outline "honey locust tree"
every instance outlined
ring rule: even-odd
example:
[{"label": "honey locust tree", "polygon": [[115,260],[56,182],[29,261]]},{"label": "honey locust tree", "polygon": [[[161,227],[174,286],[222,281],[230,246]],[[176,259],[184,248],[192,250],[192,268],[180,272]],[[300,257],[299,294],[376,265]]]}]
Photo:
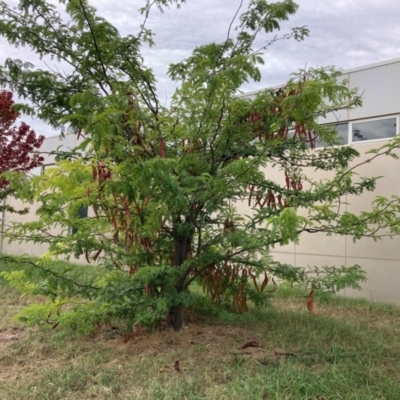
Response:
[{"label": "honey locust tree", "polygon": [[[27,172],[41,164],[44,158],[37,152],[44,140],[44,136],[37,136],[30,126],[23,122],[19,126],[15,125],[20,113],[13,108],[14,102],[12,92],[0,89],[0,173],[10,171]],[[4,178],[0,178],[0,213],[4,211],[22,213],[26,212],[26,210],[16,210],[10,205],[4,205],[3,201],[8,196],[13,194],[8,180]]]},{"label": "honey locust tree", "polygon": [[[252,97],[238,96],[239,90],[244,83],[261,79],[259,66],[263,61],[262,52],[280,38],[302,40],[308,33],[306,27],[295,28],[282,36],[269,36],[297,10],[296,4],[290,0],[272,3],[261,0],[250,0],[247,10],[238,10],[226,37],[217,42],[196,47],[188,58],[169,67],[169,75],[178,87],[166,106],[158,98],[156,78],[141,54],[143,44],[153,45],[153,35],[143,22],[138,32],[124,37],[85,0],[59,1],[58,7],[64,6],[63,12],[46,0],[20,0],[15,10],[2,0],[0,33],[11,45],[28,47],[41,57],[60,64],[44,70],[26,62],[8,59],[0,70],[0,83],[30,102],[19,107],[61,131],[68,130],[84,139],[73,151],[57,151],[58,166],[31,180],[23,174],[13,174],[13,188],[22,200],[40,202],[37,221],[14,224],[8,231],[9,238],[48,244],[49,252],[37,262],[24,258],[2,257],[5,262],[26,263],[39,270],[43,279],[41,283],[29,282],[29,274],[19,271],[6,275],[12,283],[31,292],[49,296],[49,303],[32,306],[20,315],[27,320],[88,328],[117,317],[131,325],[154,326],[164,319],[177,331],[182,328],[183,308],[195,305],[199,298],[191,289],[197,281],[214,304],[230,304],[236,312],[246,311],[248,298],[260,304],[272,288],[268,284],[271,277],[305,283],[321,290],[336,291],[348,286],[356,287],[365,276],[358,266],[322,267],[312,272],[274,261],[269,252],[274,246],[297,241],[303,231],[377,238],[381,229],[389,229],[390,235],[398,232],[399,200],[379,198],[369,211],[357,215],[343,212],[339,198],[347,194],[359,195],[375,187],[375,178],[353,179],[353,163],[358,154],[354,148],[329,146],[338,142],[333,127],[319,125],[318,121],[331,111],[351,108],[361,104],[357,93],[338,80],[340,73],[331,68],[301,70],[278,90],[265,90]],[[59,256],[85,258],[97,272],[92,278],[74,274],[74,269],[59,273],[45,261]],[[182,3],[177,0],[147,2],[140,11],[146,21],[152,4],[163,7]],[[311,169],[329,171],[331,178],[324,181],[314,181],[305,173]],[[399,143],[396,139],[372,155],[394,154]],[[248,204],[248,215],[239,214],[236,206],[242,202]],[[319,151],[313,151],[317,139],[328,145]],[[89,218],[79,218],[84,207],[89,207]]]}]

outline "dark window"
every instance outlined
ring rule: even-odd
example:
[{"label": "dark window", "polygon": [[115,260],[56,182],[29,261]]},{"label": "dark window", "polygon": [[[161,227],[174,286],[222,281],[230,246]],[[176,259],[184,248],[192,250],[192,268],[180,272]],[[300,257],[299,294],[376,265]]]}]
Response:
[{"label": "dark window", "polygon": [[389,138],[396,136],[397,130],[397,118],[392,117],[390,118],[382,119],[360,122],[354,122],[352,125],[352,141],[356,142],[368,140],[373,140]]},{"label": "dark window", "polygon": [[348,144],[348,123],[343,123],[341,124],[337,124],[335,127],[336,132],[337,132],[340,143],[342,145]]},{"label": "dark window", "polygon": [[[81,206],[78,210],[78,218],[80,219],[84,219],[88,217],[88,207],[86,206]],[[71,227],[70,230],[70,232],[72,235],[77,233],[78,232],[78,228],[76,227]]]},{"label": "dark window", "polygon": [[56,166],[56,164],[52,163],[54,164],[47,164],[42,166],[42,174],[44,174],[44,172],[46,169],[55,168]]},{"label": "dark window", "polygon": [[[342,123],[332,126],[332,128],[336,131],[338,140],[340,145],[344,145],[348,144],[348,123]],[[317,139],[316,143],[316,147],[318,148],[325,147],[327,143],[325,143],[319,139]]]}]

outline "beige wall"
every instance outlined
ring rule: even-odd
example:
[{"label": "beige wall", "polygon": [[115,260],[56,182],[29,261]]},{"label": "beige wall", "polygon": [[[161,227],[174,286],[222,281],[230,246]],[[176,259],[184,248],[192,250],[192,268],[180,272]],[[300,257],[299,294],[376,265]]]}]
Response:
[{"label": "beige wall", "polygon": [[[287,246],[275,248],[273,254],[276,259],[283,262],[287,262],[299,267],[316,266],[339,266],[344,265],[349,266],[357,264],[367,272],[368,281],[362,284],[363,291],[346,290],[344,294],[354,297],[362,297],[374,301],[400,305],[400,235],[392,239],[385,237],[378,241],[368,238],[364,238],[354,243],[352,237],[338,236],[327,236],[322,233],[309,234],[303,232],[298,245],[292,244]],[[400,195],[400,161],[386,156],[382,156],[372,162],[363,165],[357,169],[360,176],[383,176],[377,182],[377,186],[375,192],[368,192],[359,197],[346,195],[344,201],[350,204],[345,206],[347,211],[355,213],[370,209],[372,201],[378,196]],[[361,144],[354,145],[361,155],[360,159],[356,160],[356,164],[371,157],[365,153],[372,148],[381,146],[384,142]]]},{"label": "beige wall", "polygon": [[[16,241],[11,242],[4,237],[2,241],[1,251],[6,254],[21,255],[27,255],[39,257],[45,252],[47,251],[47,245],[43,244],[21,241],[22,242]],[[17,214],[5,213],[4,218],[4,227],[5,231],[14,222],[25,222],[37,220],[36,213],[37,210],[40,205],[38,203],[26,204],[23,203],[19,200],[13,198],[9,198],[5,201],[11,204],[17,210],[21,210],[25,208],[29,208],[29,213],[21,215]],[[55,228],[49,233],[57,234],[58,230]]]},{"label": "beige wall", "polygon": [[[74,148],[80,144],[83,140],[83,137],[77,138],[77,136],[73,134],[68,134],[63,137],[56,135],[51,137],[47,137],[42,144],[40,151],[45,159],[44,163],[45,167],[48,166],[54,165],[55,161],[55,156],[46,153],[56,150],[59,146],[64,150],[69,150]],[[33,256],[40,256],[47,250],[47,246],[43,244],[36,244],[29,242],[14,242],[10,243],[7,239],[1,237],[1,231],[0,234],[0,249],[3,253],[19,255],[26,254]],[[8,198],[4,202],[12,205],[16,210],[20,209],[29,208],[29,213],[24,215],[4,213],[3,226],[4,230],[13,222],[19,222],[34,221],[36,218],[36,211],[40,205],[38,203],[28,204],[24,204],[19,200],[12,198]],[[42,167],[37,167],[30,172],[38,175]],[[53,234],[58,234],[59,230],[55,228],[50,232]]]}]

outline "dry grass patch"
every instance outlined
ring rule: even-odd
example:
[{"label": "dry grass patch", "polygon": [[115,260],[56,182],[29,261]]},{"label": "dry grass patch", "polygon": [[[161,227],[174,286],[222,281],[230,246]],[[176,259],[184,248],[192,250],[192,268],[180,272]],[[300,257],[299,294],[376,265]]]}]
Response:
[{"label": "dry grass patch", "polygon": [[[274,296],[273,302],[274,308],[229,318],[226,322],[197,317],[197,323],[188,323],[179,334],[169,330],[146,334],[139,334],[126,343],[118,330],[105,327],[92,338],[55,330],[28,329],[12,321],[11,316],[23,305],[18,297],[3,303],[1,308],[0,343],[0,375],[1,399],[9,400],[20,399],[226,399],[384,399],[397,400],[400,387],[400,310],[394,307],[377,306],[370,303],[339,299],[317,304],[315,316],[307,312],[305,299],[302,294]],[[243,344],[255,342],[257,346],[242,349]]]}]

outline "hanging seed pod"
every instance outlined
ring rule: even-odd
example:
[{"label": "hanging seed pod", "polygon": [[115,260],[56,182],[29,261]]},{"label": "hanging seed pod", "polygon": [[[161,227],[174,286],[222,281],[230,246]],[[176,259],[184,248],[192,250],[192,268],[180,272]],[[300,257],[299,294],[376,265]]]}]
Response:
[{"label": "hanging seed pod", "polygon": [[228,234],[228,233],[233,231],[235,230],[235,226],[233,221],[231,219],[227,218],[226,218],[224,222],[224,226],[223,230],[224,234]]},{"label": "hanging seed pod", "polygon": [[288,175],[286,171],[285,172],[285,176],[286,186],[289,191],[290,188],[290,180]]},{"label": "hanging seed pod", "polygon": [[309,294],[307,300],[307,308],[310,313],[315,314],[314,294],[314,289],[312,289]]},{"label": "hanging seed pod", "polygon": [[97,169],[93,164],[92,169],[92,175],[93,181],[96,181],[97,179]]},{"label": "hanging seed pod", "polygon": [[257,281],[255,273],[254,275],[249,269],[249,274],[253,281],[254,285],[254,286],[259,294],[260,291]]},{"label": "hanging seed pod", "polygon": [[272,277],[272,281],[274,286],[271,290],[267,291],[268,293],[272,293],[276,291],[277,289],[277,285],[273,278]]},{"label": "hanging seed pod", "polygon": [[313,150],[314,148],[314,140],[313,140],[311,131],[306,132],[308,133],[308,141],[310,145],[310,149]]},{"label": "hanging seed pod", "polygon": [[261,208],[261,200],[262,198],[260,194],[258,194],[257,193],[256,198],[255,206],[259,205]]},{"label": "hanging seed pod", "polygon": [[161,158],[165,158],[166,157],[165,148],[166,143],[165,139],[161,139],[160,144],[159,154]]},{"label": "hanging seed pod", "polygon": [[115,230],[116,229],[118,228],[117,220],[116,219],[118,215],[118,209],[115,209],[113,213],[112,212],[111,222]]},{"label": "hanging seed pod", "polygon": [[269,281],[267,273],[265,271],[264,275],[264,279],[261,285],[261,290],[259,291],[263,292],[263,291],[267,285]]},{"label": "hanging seed pod", "polygon": [[266,204],[268,205],[268,200],[269,198],[268,193],[267,195],[262,203],[260,203],[260,209],[263,209]]},{"label": "hanging seed pod", "polygon": [[255,186],[254,185],[250,185],[249,189],[250,191],[248,201],[248,205],[251,206],[252,195],[255,188]]},{"label": "hanging seed pod", "polygon": [[123,199],[123,203],[125,208],[124,209],[125,216],[129,216],[131,215],[130,208],[126,195],[125,197],[124,195]]},{"label": "hanging seed pod", "polygon": [[115,260],[112,260],[113,264],[118,270],[122,270],[122,269],[119,265]]},{"label": "hanging seed pod", "polygon": [[300,179],[299,180],[299,181],[297,185],[297,190],[300,191],[303,189],[303,186]]},{"label": "hanging seed pod", "polygon": [[[269,190],[266,198],[266,202],[267,206],[273,208],[271,209],[276,209],[275,201],[275,197],[271,190]],[[264,203],[265,205],[265,202]]]},{"label": "hanging seed pod", "polygon": [[95,254],[93,258],[94,261],[97,261],[97,259],[103,250],[103,248],[100,248]]}]

